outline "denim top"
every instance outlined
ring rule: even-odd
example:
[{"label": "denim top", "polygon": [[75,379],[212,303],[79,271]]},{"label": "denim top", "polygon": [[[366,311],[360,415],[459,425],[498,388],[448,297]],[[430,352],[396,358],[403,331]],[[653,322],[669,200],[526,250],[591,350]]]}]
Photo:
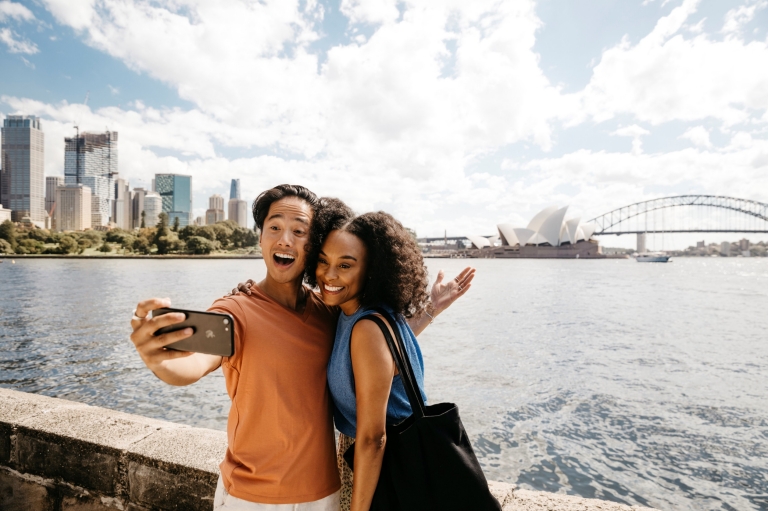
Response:
[{"label": "denim top", "polygon": [[[334,406],[335,427],[342,433],[350,437],[356,437],[356,405],[355,384],[350,351],[352,329],[359,318],[373,313],[370,308],[362,308],[350,316],[341,312],[337,326],[334,347],[328,364],[327,379]],[[412,366],[418,388],[426,405],[427,399],[423,389],[423,361],[422,354],[414,333],[401,315],[393,314],[390,308],[381,306],[396,319],[396,326],[403,340],[404,346]],[[393,379],[387,406],[387,424],[397,424],[412,414],[408,398],[399,374]]]}]

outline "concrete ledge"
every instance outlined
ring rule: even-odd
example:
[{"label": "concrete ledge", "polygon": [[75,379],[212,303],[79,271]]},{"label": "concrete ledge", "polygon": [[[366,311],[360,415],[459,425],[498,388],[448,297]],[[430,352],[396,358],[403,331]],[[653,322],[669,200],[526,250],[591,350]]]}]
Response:
[{"label": "concrete ledge", "polygon": [[[43,396],[0,388],[0,510],[7,511],[102,511],[110,510],[135,511],[173,510],[211,511],[219,471],[218,466],[226,451],[227,439],[225,432],[191,427]],[[627,506],[605,501],[517,489],[513,484],[489,482],[490,489],[506,511],[652,511],[647,508]]]}]

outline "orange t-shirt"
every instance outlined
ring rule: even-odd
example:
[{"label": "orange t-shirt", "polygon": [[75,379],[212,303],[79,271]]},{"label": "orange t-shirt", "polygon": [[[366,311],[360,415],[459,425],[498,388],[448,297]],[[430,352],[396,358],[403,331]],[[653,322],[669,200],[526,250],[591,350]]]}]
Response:
[{"label": "orange t-shirt", "polygon": [[309,502],[321,499],[337,491],[340,483],[336,462],[334,433],[326,375],[327,365],[332,349],[338,313],[325,305],[315,293],[309,292],[305,309],[301,314],[278,303],[254,285],[251,296],[241,294],[216,300],[209,311],[229,313],[235,320],[235,354],[221,362],[227,389],[232,402],[227,425],[228,447],[224,461],[220,465],[224,486],[231,495],[248,501],[269,504],[283,504]]}]

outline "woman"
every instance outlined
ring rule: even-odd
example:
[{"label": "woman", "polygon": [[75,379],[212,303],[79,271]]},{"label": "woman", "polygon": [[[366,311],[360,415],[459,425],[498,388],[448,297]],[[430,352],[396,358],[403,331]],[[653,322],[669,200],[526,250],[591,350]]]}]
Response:
[{"label": "woman", "polygon": [[[308,283],[319,287],[324,303],[341,309],[333,351],[328,366],[328,382],[335,407],[334,416],[336,427],[341,433],[339,445],[339,461],[342,472],[342,510],[368,511],[378,482],[386,443],[386,425],[398,423],[412,414],[407,396],[382,332],[372,321],[357,321],[370,314],[373,307],[384,307],[394,318],[412,366],[417,385],[426,403],[426,397],[423,390],[423,359],[414,333],[406,321],[423,316],[430,322],[440,311],[432,309],[429,301],[427,273],[419,246],[409,232],[390,215],[382,212],[364,214],[351,220],[348,209],[328,206],[319,213],[317,233],[325,238],[312,243],[313,249],[308,256]],[[451,302],[468,291],[475,271],[468,267],[450,288]],[[356,445],[354,457],[354,484],[350,495],[351,474],[340,457],[354,441]]]}]

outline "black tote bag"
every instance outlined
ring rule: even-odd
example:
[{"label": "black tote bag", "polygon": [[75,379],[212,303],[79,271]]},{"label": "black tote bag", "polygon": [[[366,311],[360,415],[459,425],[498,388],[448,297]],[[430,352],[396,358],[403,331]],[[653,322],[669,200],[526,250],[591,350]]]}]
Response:
[{"label": "black tote bag", "polygon": [[[386,426],[387,439],[380,475],[370,509],[372,511],[425,511],[429,510],[452,511],[501,511],[501,505],[492,495],[459,416],[458,407],[452,403],[443,403],[426,406],[416,385],[412,367],[396,324],[388,312],[382,309],[374,310],[387,320],[395,334],[398,349],[382,318],[371,315],[359,318],[374,321],[382,331],[389,347],[407,394],[413,414],[399,424]],[[344,454],[344,459],[354,471],[354,443]]]}]

